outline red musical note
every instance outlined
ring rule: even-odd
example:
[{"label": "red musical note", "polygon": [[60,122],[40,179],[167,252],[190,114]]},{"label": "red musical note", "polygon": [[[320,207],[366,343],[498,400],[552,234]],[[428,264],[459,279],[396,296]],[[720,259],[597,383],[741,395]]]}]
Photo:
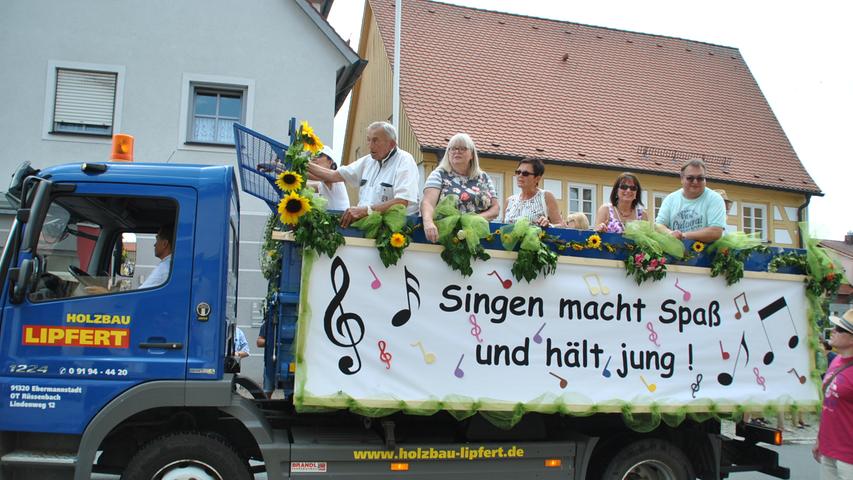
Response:
[{"label": "red musical note", "polygon": [[512,281],[509,279],[502,279],[500,275],[494,270],[492,272],[488,274],[490,276],[495,275],[497,278],[501,283],[504,289],[509,289],[512,285]]},{"label": "red musical note", "polygon": [[755,374],[756,382],[759,385],[766,391],[766,382],[764,377],[760,375],[760,372],[757,366],[753,368],[753,373]]},{"label": "red musical note", "polygon": [[462,354],[458,363],[455,369],[454,374],[457,378],[463,378],[464,376],[464,372],[460,367],[461,363],[464,358],[464,354]]},{"label": "red musical note", "polygon": [[533,341],[538,344],[541,344],[543,339],[542,338],[540,334],[541,332],[544,328],[546,324],[547,323],[543,323],[543,324],[533,337]]},{"label": "red musical note", "polygon": [[653,324],[649,321],[646,326],[647,330],[651,332],[648,338],[656,347],[660,347],[661,346],[659,342],[658,341],[658,335],[656,331],[654,329]]},{"label": "red musical note", "polygon": [[728,360],[730,357],[730,353],[725,351],[723,347],[722,341],[720,339],[719,343],[721,354],[723,360]]},{"label": "red musical note", "polygon": [[371,284],[371,288],[375,290],[381,287],[381,282],[378,277],[373,270],[371,266],[368,266],[369,269],[371,274],[373,275],[375,279],[373,280]]},{"label": "red musical note", "polygon": [[684,289],[679,286],[679,280],[680,279],[676,278],[675,287],[683,292],[683,299],[684,301],[688,301],[691,299],[691,295],[692,296],[690,292]]},{"label": "red musical note", "polygon": [[768,365],[773,362],[774,358],[773,348],[765,324],[765,320],[774,314],[783,309],[787,310],[794,332],[788,342],[789,348],[793,349],[798,345],[799,337],[794,320],[786,301],[785,297],[781,297],[759,310],[758,313],[770,350],[765,355],[763,359],[764,364]]},{"label": "red musical note", "polygon": [[749,312],[749,307],[745,292],[743,292],[735,297],[734,298],[734,304],[737,310],[735,314],[735,319],[740,319],[742,315],[741,312],[741,308],[738,304],[738,299],[742,297],[744,305],[742,311],[745,312]]},{"label": "red musical note", "polygon": [[565,389],[568,383],[567,380],[557,375],[552,372],[549,372],[549,374],[560,380],[559,385],[561,389]]},{"label": "red musical note", "polygon": [[469,318],[469,324],[470,322],[473,326],[470,332],[473,337],[479,342],[477,343],[482,343],[483,341],[480,336],[482,330],[480,326],[478,325],[476,316],[472,313]]},{"label": "red musical note", "polygon": [[387,344],[384,340],[379,340],[378,345],[380,353],[379,358],[382,362],[386,364],[386,369],[390,369],[391,365],[392,355],[386,351]]},{"label": "red musical note", "polygon": [[727,386],[732,384],[734,375],[738,366],[738,363],[741,350],[744,350],[746,353],[746,360],[745,365],[747,365],[749,361],[749,350],[747,345],[745,341],[745,333],[743,333],[742,337],[736,356],[732,373],[723,372],[718,375],[718,381],[722,386]]},{"label": "red musical note", "polygon": [[799,375],[795,368],[793,368],[789,370],[788,369],[787,373],[792,373],[798,380],[800,384],[805,384],[806,382],[806,377],[804,376]]}]

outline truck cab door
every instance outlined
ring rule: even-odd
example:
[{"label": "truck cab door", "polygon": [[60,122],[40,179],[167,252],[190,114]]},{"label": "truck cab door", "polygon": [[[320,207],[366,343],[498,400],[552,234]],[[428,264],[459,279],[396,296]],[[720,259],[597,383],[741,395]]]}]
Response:
[{"label": "truck cab door", "polygon": [[[0,430],[20,430],[71,433],[82,432],[90,418],[110,400],[136,384],[159,380],[180,380],[186,377],[187,347],[197,194],[193,188],[80,182],[72,193],[53,194],[34,255],[37,279],[20,303],[12,303],[5,294],[0,332]],[[164,241],[171,244],[170,258],[153,258],[153,250],[162,254]],[[158,282],[143,281],[156,273],[160,276]]]}]

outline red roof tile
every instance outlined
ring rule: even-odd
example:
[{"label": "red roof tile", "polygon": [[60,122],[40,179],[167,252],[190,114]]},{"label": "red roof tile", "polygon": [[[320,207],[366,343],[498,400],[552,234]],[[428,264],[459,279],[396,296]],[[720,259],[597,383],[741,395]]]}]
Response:
[{"label": "red roof tile", "polygon": [[[705,155],[709,176],[716,180],[819,194],[820,190],[798,158],[737,49],[687,40],[462,7],[424,0],[408,0],[404,3],[401,60],[401,101],[422,148],[444,148],[449,137],[460,130],[471,134],[482,152],[516,157],[531,156],[570,164],[631,169],[637,171],[677,173],[684,159]],[[369,0],[380,30],[389,60],[393,58],[394,0]]]}]

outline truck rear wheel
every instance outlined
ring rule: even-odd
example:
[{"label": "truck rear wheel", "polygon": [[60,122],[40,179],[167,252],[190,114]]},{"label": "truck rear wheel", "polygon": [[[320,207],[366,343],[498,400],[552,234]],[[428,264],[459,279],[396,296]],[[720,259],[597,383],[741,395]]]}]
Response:
[{"label": "truck rear wheel", "polygon": [[251,476],[247,464],[238,455],[233,448],[217,437],[209,434],[197,433],[177,433],[156,438],[143,447],[129,462],[121,478],[124,480],[251,480]]},{"label": "truck rear wheel", "polygon": [[629,444],[617,453],[608,464],[602,477],[605,480],[692,480],[696,478],[689,460],[679,448],[666,441],[658,439],[645,439]]}]

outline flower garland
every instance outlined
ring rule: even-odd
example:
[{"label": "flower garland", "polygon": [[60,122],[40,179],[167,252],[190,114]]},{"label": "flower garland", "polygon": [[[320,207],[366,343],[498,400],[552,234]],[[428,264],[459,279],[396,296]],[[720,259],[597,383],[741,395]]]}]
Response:
[{"label": "flower garland", "polygon": [[542,238],[543,242],[553,245],[556,250],[562,252],[568,249],[576,251],[591,250],[607,251],[609,253],[615,253],[620,246],[605,242],[601,239],[600,235],[596,233],[592,233],[584,242],[574,241],[567,241],[559,237],[553,235],[547,234]]},{"label": "flower garland", "polygon": [[[656,231],[654,224],[644,221],[636,220],[628,222],[625,226],[624,237],[635,244],[625,244],[629,252],[624,261],[627,276],[632,276],[638,285],[648,280],[657,281],[665,278],[667,271],[667,260],[666,255],[679,259],[684,257],[684,243],[668,234]],[[704,244],[696,241],[692,247],[695,252],[704,249]]]},{"label": "flower garland", "polygon": [[811,238],[807,230],[807,224],[803,222],[799,225],[801,234],[806,250],[805,254],[794,252],[786,252],[773,257],[768,266],[768,271],[775,272],[782,266],[792,266],[798,268],[806,274],[807,291],[818,297],[829,298],[833,297],[840,287],[843,275],[843,268],[827,254],[825,250],[818,246],[819,240]]},{"label": "flower garland", "polygon": [[624,261],[627,276],[632,276],[638,285],[648,280],[657,281],[663,279],[667,275],[666,267],[667,261],[665,256],[653,249],[638,245],[628,246],[629,253]]},{"label": "flower garland", "polygon": [[339,246],[344,244],[345,240],[338,230],[338,217],[327,212],[325,208],[327,200],[315,194],[312,188],[308,187],[305,181],[307,174],[307,166],[313,155],[322,150],[323,144],[307,122],[301,122],[294,139],[285,154],[286,162],[290,169],[280,173],[276,178],[275,185],[283,194],[278,206],[279,219],[284,224],[290,226],[294,233],[295,241],[303,247],[332,257]]},{"label": "flower garland", "polygon": [[710,277],[724,276],[727,285],[731,285],[740,281],[744,275],[744,262],[753,253],[765,253],[770,250],[761,244],[760,238],[754,234],[746,234],[742,232],[733,232],[723,236],[711,245],[708,249],[708,254],[713,252],[714,256],[710,266]]},{"label": "flower garland", "polygon": [[545,234],[539,227],[530,225],[526,218],[521,218],[511,226],[505,226],[500,239],[505,250],[514,250],[516,246],[520,244],[518,255],[512,266],[511,271],[517,280],[525,279],[528,283],[537,278],[540,274],[544,276],[555,273],[558,259],[558,255],[541,241]]},{"label": "flower garland", "polygon": [[420,227],[420,225],[407,226],[406,209],[402,204],[395,204],[383,212],[376,211],[354,222],[351,226],[362,231],[365,237],[375,239],[380,258],[386,268],[391,265],[396,265],[405,250],[411,242],[411,235],[414,230]]}]

